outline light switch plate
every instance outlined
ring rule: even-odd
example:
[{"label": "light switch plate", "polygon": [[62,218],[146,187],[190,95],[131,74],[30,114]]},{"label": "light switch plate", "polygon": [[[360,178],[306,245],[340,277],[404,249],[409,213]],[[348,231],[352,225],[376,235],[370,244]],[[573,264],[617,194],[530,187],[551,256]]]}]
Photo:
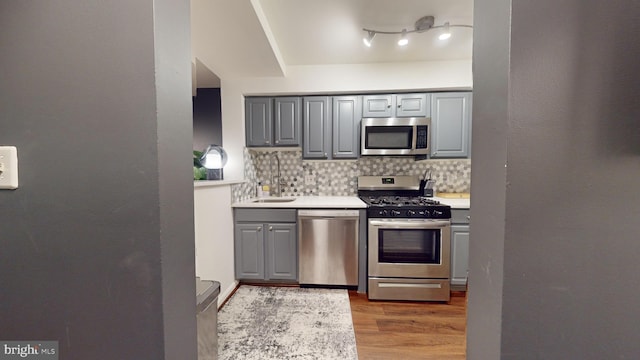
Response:
[{"label": "light switch plate", "polygon": [[18,167],[17,148],[14,146],[0,146],[0,169],[3,169],[0,173],[0,189],[14,189],[18,188]]}]

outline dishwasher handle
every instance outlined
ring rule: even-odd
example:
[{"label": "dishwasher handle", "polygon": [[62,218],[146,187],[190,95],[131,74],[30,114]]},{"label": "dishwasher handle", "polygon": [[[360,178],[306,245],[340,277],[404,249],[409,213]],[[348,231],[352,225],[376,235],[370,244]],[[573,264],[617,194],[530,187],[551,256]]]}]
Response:
[{"label": "dishwasher handle", "polygon": [[331,219],[336,218],[359,218],[359,210],[337,210],[333,209],[331,210],[298,210],[298,218],[312,218],[316,219],[321,218],[327,218]]}]

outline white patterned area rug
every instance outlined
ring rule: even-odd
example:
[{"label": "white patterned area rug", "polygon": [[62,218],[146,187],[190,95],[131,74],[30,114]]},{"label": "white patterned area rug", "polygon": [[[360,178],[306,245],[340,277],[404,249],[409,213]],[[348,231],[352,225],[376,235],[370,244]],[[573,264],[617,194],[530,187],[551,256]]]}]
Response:
[{"label": "white patterned area rug", "polygon": [[219,360],[260,360],[275,359],[316,360],[323,359],[330,360],[357,359],[356,343],[347,291],[342,289],[329,289],[282,287],[267,287],[242,285],[218,314],[218,346]]}]

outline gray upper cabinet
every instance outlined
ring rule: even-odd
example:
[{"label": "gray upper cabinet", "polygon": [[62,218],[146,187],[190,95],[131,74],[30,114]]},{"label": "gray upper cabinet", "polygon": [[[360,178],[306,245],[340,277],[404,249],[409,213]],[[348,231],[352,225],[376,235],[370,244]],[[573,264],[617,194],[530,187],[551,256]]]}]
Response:
[{"label": "gray upper cabinet", "polygon": [[455,92],[453,93],[435,93],[431,94],[432,112],[432,116],[431,136],[432,140],[431,147],[431,158],[465,158],[470,156],[471,105],[472,95],[470,92]]},{"label": "gray upper cabinet", "polygon": [[396,97],[393,95],[370,95],[366,96],[363,96],[363,117],[367,118],[374,117],[394,117],[396,104],[395,106]]},{"label": "gray upper cabinet", "polygon": [[415,94],[400,94],[396,95],[396,117],[426,117],[431,114],[430,107],[429,94],[421,93]]},{"label": "gray upper cabinet", "polygon": [[272,126],[273,120],[272,105],[273,101],[272,98],[246,98],[245,103],[246,135],[246,146],[271,146],[272,142]]},{"label": "gray upper cabinet", "polygon": [[430,107],[429,94],[423,93],[415,93],[411,94],[370,95],[363,96],[363,109],[362,116],[366,118],[373,117],[428,117],[430,114]]},{"label": "gray upper cabinet", "polygon": [[303,126],[304,130],[303,141],[303,157],[309,159],[327,159],[330,157],[331,143],[331,97],[321,96],[303,97]]},{"label": "gray upper cabinet", "polygon": [[246,97],[245,102],[246,134],[246,144],[250,147],[289,146],[299,146],[300,144],[302,130],[302,120],[301,97]]},{"label": "gray upper cabinet", "polygon": [[317,96],[303,98],[303,158],[310,159],[340,159],[357,158],[359,154],[359,138],[360,122],[362,115],[362,96],[339,96],[333,97]]},{"label": "gray upper cabinet", "polygon": [[333,159],[357,158],[359,154],[360,142],[360,123],[362,116],[361,96],[341,96],[339,97],[333,97],[333,110],[332,115],[333,135],[332,139],[333,149]]},{"label": "gray upper cabinet", "polygon": [[300,146],[302,119],[301,97],[279,97],[274,99],[274,146]]}]

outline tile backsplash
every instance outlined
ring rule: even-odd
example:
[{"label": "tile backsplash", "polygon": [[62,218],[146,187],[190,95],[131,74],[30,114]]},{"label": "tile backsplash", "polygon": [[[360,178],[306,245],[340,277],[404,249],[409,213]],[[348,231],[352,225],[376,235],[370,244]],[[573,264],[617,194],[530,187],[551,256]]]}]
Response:
[{"label": "tile backsplash", "polygon": [[430,159],[417,161],[412,157],[368,156],[352,160],[303,160],[301,149],[283,150],[260,150],[245,148],[244,154],[245,172],[246,183],[232,186],[232,200],[235,202],[255,197],[258,183],[271,185],[270,176],[270,164],[276,174],[276,154],[280,164],[280,171],[282,179],[282,196],[352,196],[357,194],[357,177],[365,175],[415,175],[422,177],[425,171],[430,169],[435,183],[435,190],[441,192],[470,192],[471,163],[470,159]]}]

